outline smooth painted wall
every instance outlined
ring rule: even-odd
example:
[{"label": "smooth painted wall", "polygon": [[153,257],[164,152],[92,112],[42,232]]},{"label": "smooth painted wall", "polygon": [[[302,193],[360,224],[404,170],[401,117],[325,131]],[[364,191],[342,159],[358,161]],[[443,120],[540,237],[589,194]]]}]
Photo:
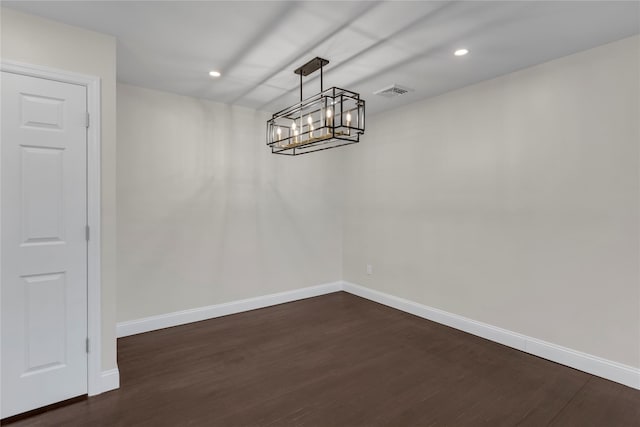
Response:
[{"label": "smooth painted wall", "polygon": [[[294,157],[273,155],[265,144],[266,113],[118,83],[117,217],[118,228],[118,321],[125,321],[326,283],[340,280],[342,265],[342,185],[341,178],[344,153],[323,152]],[[225,84],[223,79],[210,84]]]},{"label": "smooth painted wall", "polygon": [[[639,188],[639,79],[640,45],[636,36],[553,61],[368,118],[366,140],[348,155],[344,228],[344,280],[537,338],[635,367],[640,367]],[[473,66],[473,51],[458,66]],[[373,274],[366,275],[366,264],[373,265]]]},{"label": "smooth painted wall", "polygon": [[101,264],[102,268],[101,281],[102,290],[101,301],[102,323],[102,370],[109,370],[116,367],[116,333],[115,329],[116,283],[116,181],[115,177],[116,147],[116,42],[114,37],[86,30],[0,7],[1,31],[0,57],[4,60],[10,60],[67,71],[100,77],[101,81],[101,218]]}]

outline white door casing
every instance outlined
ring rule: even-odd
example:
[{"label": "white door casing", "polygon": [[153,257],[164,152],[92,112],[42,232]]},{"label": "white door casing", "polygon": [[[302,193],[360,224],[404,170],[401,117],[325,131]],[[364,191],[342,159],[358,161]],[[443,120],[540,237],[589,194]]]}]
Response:
[{"label": "white door casing", "polygon": [[[2,245],[1,301],[2,305],[2,370],[1,417],[5,417],[84,393],[96,394],[100,392],[99,377],[99,353],[92,354],[89,378],[87,378],[86,336],[99,337],[99,286],[99,251],[94,248],[90,261],[91,271],[87,272],[87,242],[85,234],[87,219],[87,88],[95,90],[99,86],[86,81],[74,84],[5,72],[8,67],[34,75],[33,69],[3,62],[2,82],[2,149],[1,153]],[[100,146],[93,132],[89,170],[95,188],[96,149]],[[96,216],[96,195],[92,193],[89,216],[94,220],[99,219],[99,209]],[[87,316],[87,273],[91,284],[89,301],[97,313]],[[45,70],[34,69],[37,74],[53,74]],[[92,331],[87,331],[88,317]]]}]

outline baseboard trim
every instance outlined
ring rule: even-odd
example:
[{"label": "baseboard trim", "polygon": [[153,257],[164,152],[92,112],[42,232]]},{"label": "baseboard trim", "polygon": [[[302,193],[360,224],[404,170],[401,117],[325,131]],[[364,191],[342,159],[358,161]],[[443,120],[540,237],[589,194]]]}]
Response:
[{"label": "baseboard trim", "polygon": [[118,368],[114,368],[106,371],[102,371],[100,375],[100,392],[93,394],[89,395],[94,395],[106,392],[120,388],[120,381],[119,372]]},{"label": "baseboard trim", "polygon": [[467,318],[408,300],[348,282],[342,282],[342,289],[347,292],[378,303],[469,333],[522,351],[567,366],[640,390],[640,369],[629,366],[554,344]]},{"label": "baseboard trim", "polygon": [[[118,338],[238,313],[340,291],[344,291],[381,304],[481,337],[554,362],[564,365],[634,388],[640,390],[640,369],[561,346],[428,306],[345,281],[339,281],[310,287],[252,298],[149,317],[117,324],[117,334]],[[101,372],[102,393],[119,387],[119,373],[117,369]]]},{"label": "baseboard trim", "polygon": [[241,300],[180,311],[129,321],[117,323],[117,337],[119,338],[137,334],[219,317],[271,306],[326,294],[342,290],[342,282],[338,281],[305,288]]}]

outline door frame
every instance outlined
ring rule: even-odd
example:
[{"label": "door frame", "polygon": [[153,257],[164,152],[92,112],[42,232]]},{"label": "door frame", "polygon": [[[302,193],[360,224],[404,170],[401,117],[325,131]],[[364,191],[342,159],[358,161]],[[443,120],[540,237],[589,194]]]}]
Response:
[{"label": "door frame", "polygon": [[101,310],[101,81],[100,77],[80,74],[38,65],[29,64],[3,59],[0,63],[0,71],[84,86],[87,90],[87,108],[90,118],[90,122],[87,131],[87,221],[90,228],[90,236],[87,246],[87,333],[89,341],[89,346],[87,356],[87,389],[90,396],[100,394],[103,390],[101,382],[101,329],[102,325]]}]

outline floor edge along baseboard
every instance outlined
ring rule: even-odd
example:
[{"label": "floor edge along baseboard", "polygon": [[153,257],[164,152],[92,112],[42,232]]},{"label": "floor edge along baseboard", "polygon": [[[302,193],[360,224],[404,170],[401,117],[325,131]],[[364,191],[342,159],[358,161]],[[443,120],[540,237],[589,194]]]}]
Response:
[{"label": "floor edge along baseboard", "polygon": [[120,338],[132,335],[209,319],[271,306],[340,291],[342,290],[342,282],[338,281],[304,288],[235,301],[185,310],[128,321],[117,323],[117,337]]},{"label": "floor edge along baseboard", "polygon": [[545,359],[567,366],[640,390],[640,369],[544,341],[428,306],[345,281],[337,281],[315,286],[252,298],[176,312],[118,323],[117,334],[118,338],[156,330],[243,312],[340,291],[344,291],[363,298],[490,340]]},{"label": "floor edge along baseboard", "polygon": [[384,305],[484,338],[548,360],[576,369],[640,390],[640,369],[629,366],[524,335],[421,304],[348,282],[343,282],[343,290],[347,292]]}]

